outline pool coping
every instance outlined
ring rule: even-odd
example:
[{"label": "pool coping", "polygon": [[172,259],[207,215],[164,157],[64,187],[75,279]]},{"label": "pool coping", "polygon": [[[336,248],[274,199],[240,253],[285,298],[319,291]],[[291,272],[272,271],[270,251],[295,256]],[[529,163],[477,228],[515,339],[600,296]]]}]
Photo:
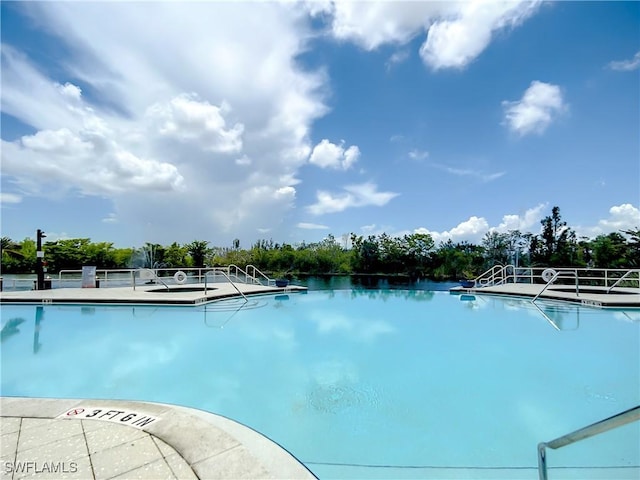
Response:
[{"label": "pool coping", "polygon": [[542,292],[546,284],[538,284],[520,283],[514,284],[510,283],[502,285],[474,287],[467,287],[458,286],[450,289],[450,293],[455,294],[514,296],[533,299],[538,295],[540,300],[563,302],[598,308],[640,308],[640,290],[631,288],[617,287],[617,291],[625,293],[607,293],[604,287],[599,288],[603,293],[594,293],[593,289],[599,291],[598,287],[583,287],[583,291],[579,293],[566,291],[559,291],[558,288],[569,289],[566,285],[551,286]]},{"label": "pool coping", "polygon": [[[2,428],[2,458],[4,467],[15,469],[20,457],[25,464],[31,462],[36,469],[47,463],[63,462],[67,467],[74,466],[75,471],[67,471],[63,478],[117,478],[128,473],[139,478],[157,478],[159,465],[166,461],[174,478],[189,479],[208,479],[227,478],[246,479],[265,478],[316,479],[312,472],[280,445],[255,430],[225,417],[201,410],[177,405],[144,401],[10,397],[1,396],[0,401],[0,424]],[[88,411],[87,406],[93,411],[105,409],[101,417],[112,415],[105,412],[132,412],[154,420],[137,428],[129,423],[122,423],[128,417],[120,415],[120,421],[113,419],[79,417]],[[105,427],[106,443],[102,449],[88,448],[87,434],[95,434],[98,427]],[[34,425],[35,421],[41,428],[30,427],[38,433],[37,446],[29,445],[28,433],[23,435],[21,444],[22,425]],[[117,453],[117,461],[110,462],[98,470],[97,456]],[[83,434],[85,448],[71,452],[71,437],[81,443]],[[42,456],[46,450],[55,452],[55,458],[50,454],[44,461]],[[122,463],[136,466],[122,473]],[[113,437],[127,440],[113,446]],[[155,445],[152,454],[149,454],[149,445]],[[13,478],[22,478],[14,471]],[[5,455],[6,450],[14,454]]]},{"label": "pool coping", "polygon": [[37,290],[6,292],[0,292],[0,304],[82,304],[163,305],[188,306],[201,305],[227,298],[240,298],[244,296],[267,294],[302,293],[307,291],[307,287],[292,285],[285,287],[279,287],[239,283],[221,282],[213,284],[208,284],[205,292],[203,283],[189,284],[189,287],[203,289],[199,291],[181,291],[185,286],[169,285],[173,288],[171,293],[160,293],[163,286],[157,284],[132,287],[80,288],[60,288],[45,290]]}]

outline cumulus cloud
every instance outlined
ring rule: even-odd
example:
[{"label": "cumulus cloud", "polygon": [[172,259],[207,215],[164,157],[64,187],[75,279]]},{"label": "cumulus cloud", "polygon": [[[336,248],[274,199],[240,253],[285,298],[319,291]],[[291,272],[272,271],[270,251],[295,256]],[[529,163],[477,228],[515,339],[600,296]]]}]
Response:
[{"label": "cumulus cloud", "polygon": [[602,234],[640,228],[640,210],[635,206],[629,203],[625,203],[617,206],[612,206],[609,210],[609,216],[598,221],[597,225],[584,227],[579,226],[575,228],[576,232],[580,236],[594,237]]},{"label": "cumulus cloud", "polygon": [[415,233],[428,234],[433,238],[436,243],[443,242],[450,240],[454,242],[467,241],[473,241],[481,238],[485,233],[489,231],[489,225],[487,221],[484,217],[471,216],[469,219],[460,223],[456,226],[449,230],[440,232],[435,231],[431,231],[423,227],[419,228],[414,231]]},{"label": "cumulus cloud", "polygon": [[493,231],[501,233],[505,233],[511,230],[519,230],[523,232],[535,231],[542,217],[547,204],[543,203],[534,207],[527,209],[524,214],[506,214],[502,217],[502,221],[497,226],[491,226],[485,217],[473,216],[448,230],[440,231],[432,231],[423,227],[414,230],[414,233],[425,233],[430,234],[436,243],[443,242],[450,240],[455,243],[464,241],[479,244],[486,233]]},{"label": "cumulus cloud", "polygon": [[496,32],[517,26],[537,11],[540,1],[507,1],[491,2],[473,1],[467,2],[343,2],[324,3],[321,7],[315,5],[313,13],[323,12],[331,17],[331,34],[336,38],[353,42],[368,50],[373,50],[384,44],[405,44],[417,36],[426,34],[426,38],[420,49],[420,54],[425,64],[434,69],[453,68],[463,68],[480,55],[487,47]]},{"label": "cumulus cloud", "polygon": [[[102,196],[112,200],[114,218],[127,229],[129,242],[191,241],[195,238],[212,238],[215,242],[265,231],[276,232],[286,214],[295,204],[298,169],[310,160],[309,130],[314,121],[328,111],[324,101],[325,72],[304,70],[296,60],[307,47],[309,27],[300,11],[282,3],[193,3],[187,8],[175,3],[104,3],[26,2],[17,7],[47,28],[47,33],[65,44],[66,53],[44,69],[25,53],[2,43],[2,111],[32,128],[32,133],[14,141],[2,143],[2,174],[27,194],[46,195],[54,191]],[[344,150],[338,164],[345,169],[358,159],[356,147]],[[103,21],[117,16],[118,22]]]},{"label": "cumulus cloud", "polygon": [[489,44],[495,32],[510,27],[516,26],[534,13],[537,9],[539,2],[508,2],[460,2],[458,10],[454,16],[436,21],[429,27],[427,39],[420,49],[420,54],[426,64],[434,69],[451,68],[463,68],[483,52]]},{"label": "cumulus cloud", "polygon": [[220,107],[212,105],[208,102],[200,100],[197,95],[182,93],[165,104],[156,104],[148,109],[147,114],[152,122],[157,122],[158,132],[162,135],[174,138],[182,142],[198,142],[203,150],[215,152],[239,152],[242,148],[242,134],[245,127],[237,122],[232,128],[226,128],[226,121],[223,115],[229,113],[230,105],[224,101]]},{"label": "cumulus cloud", "polygon": [[635,54],[633,58],[629,60],[613,61],[608,64],[608,68],[617,71],[632,71],[640,68],[640,51]]},{"label": "cumulus cloud", "polygon": [[317,191],[317,202],[307,207],[307,210],[314,215],[321,215],[329,213],[334,213],[343,211],[349,208],[369,206],[384,206],[399,194],[391,192],[379,192],[376,185],[372,183],[364,183],[344,187],[345,192],[337,194],[325,191]]},{"label": "cumulus cloud", "polygon": [[[423,233],[430,234],[436,243],[443,242],[450,240],[455,243],[464,241],[479,244],[486,233],[495,231],[501,233],[506,233],[513,230],[518,230],[524,233],[530,232],[534,234],[539,234],[541,230],[541,221],[548,207],[548,203],[541,203],[520,214],[505,214],[498,225],[491,226],[485,217],[479,216],[472,216],[468,219],[459,223],[450,229],[441,231],[434,231],[423,227],[415,229],[412,233]],[[594,237],[598,235],[632,229],[640,227],[640,210],[632,204],[623,204],[609,208],[609,217],[599,220],[597,225],[589,227],[577,226],[573,228],[578,236]],[[403,235],[409,232],[403,231],[395,235]]]},{"label": "cumulus cloud", "polygon": [[501,222],[498,226],[491,229],[503,233],[513,230],[518,230],[524,233],[532,230],[534,226],[540,227],[540,221],[543,217],[544,211],[547,207],[548,203],[542,203],[534,207],[526,210],[524,215],[510,214],[504,215]]},{"label": "cumulus cloud", "polygon": [[524,93],[522,98],[518,101],[504,101],[503,106],[505,110],[505,123],[510,130],[523,136],[532,133],[543,133],[551,123],[560,114],[568,109],[559,86],[534,80],[529,87]]},{"label": "cumulus cloud", "polygon": [[360,149],[356,146],[351,146],[345,149],[343,141],[338,145],[331,143],[328,139],[324,139],[313,148],[309,160],[309,162],[322,168],[327,168],[347,170],[357,161],[360,155]]}]

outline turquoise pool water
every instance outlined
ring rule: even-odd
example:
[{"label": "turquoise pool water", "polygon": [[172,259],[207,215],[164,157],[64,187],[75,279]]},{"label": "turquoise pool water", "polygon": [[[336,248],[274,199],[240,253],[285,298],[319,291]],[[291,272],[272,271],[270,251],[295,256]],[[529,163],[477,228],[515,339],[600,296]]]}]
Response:
[{"label": "turquoise pool water", "polygon": [[[446,292],[389,290],[332,290],[251,298],[248,304],[233,299],[201,307],[107,306],[2,306],[1,395],[131,399],[175,403],[215,412],[251,426],[284,446],[320,477],[395,478],[402,475],[429,479],[429,472],[459,469],[497,471],[516,467],[524,478],[536,478],[536,445],[640,404],[640,312],[542,304],[547,319],[526,300],[452,295]],[[615,478],[638,478],[640,459],[640,429],[638,422],[548,454],[553,478],[564,478],[570,470],[552,470],[556,467],[614,467]],[[583,469],[574,478],[589,477]]]}]

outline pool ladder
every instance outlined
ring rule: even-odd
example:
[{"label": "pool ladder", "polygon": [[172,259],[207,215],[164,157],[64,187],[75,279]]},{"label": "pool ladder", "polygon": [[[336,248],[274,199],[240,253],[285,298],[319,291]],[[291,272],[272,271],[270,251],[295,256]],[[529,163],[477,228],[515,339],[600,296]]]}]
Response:
[{"label": "pool ladder", "polygon": [[546,452],[546,448],[557,449],[607,431],[627,424],[640,419],[640,405],[634,407],[610,417],[575,431],[567,434],[548,442],[542,442],[538,444],[538,464],[539,480],[548,480],[547,471]]}]

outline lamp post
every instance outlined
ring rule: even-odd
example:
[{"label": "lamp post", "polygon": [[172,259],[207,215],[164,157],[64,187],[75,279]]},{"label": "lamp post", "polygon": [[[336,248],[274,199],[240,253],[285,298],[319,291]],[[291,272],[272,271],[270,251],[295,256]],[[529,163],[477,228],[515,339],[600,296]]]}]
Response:
[{"label": "lamp post", "polygon": [[42,230],[38,229],[37,232],[37,240],[36,263],[36,272],[37,276],[36,289],[39,290],[44,290],[44,276],[43,263],[44,253],[42,250],[42,238],[46,238],[46,236]]}]

